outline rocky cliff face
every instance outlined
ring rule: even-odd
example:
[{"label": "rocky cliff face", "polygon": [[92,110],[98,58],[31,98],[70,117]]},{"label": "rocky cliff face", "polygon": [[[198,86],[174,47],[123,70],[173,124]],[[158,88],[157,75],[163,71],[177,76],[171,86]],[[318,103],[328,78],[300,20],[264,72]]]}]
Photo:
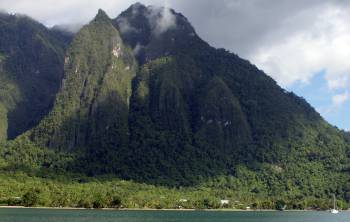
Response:
[{"label": "rocky cliff face", "polygon": [[[114,155],[118,148],[128,146],[128,131],[129,99],[131,95],[131,84],[136,71],[136,64],[130,48],[123,43],[117,31],[106,14],[101,9],[96,17],[87,25],[82,28],[76,35],[67,51],[65,59],[65,73],[61,89],[57,96],[53,109],[49,114],[32,132],[32,138],[40,144],[64,150],[73,150],[81,149],[83,153],[87,153],[89,158],[97,159],[103,162]],[[112,163],[106,163],[109,167]]]}]

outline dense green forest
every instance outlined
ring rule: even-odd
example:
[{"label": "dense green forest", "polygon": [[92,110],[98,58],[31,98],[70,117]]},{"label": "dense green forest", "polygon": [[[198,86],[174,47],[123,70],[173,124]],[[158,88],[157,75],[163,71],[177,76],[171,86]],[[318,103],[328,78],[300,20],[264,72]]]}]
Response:
[{"label": "dense green forest", "polygon": [[[328,209],[333,205],[329,194],[336,193],[338,198],[337,205],[344,210],[349,207],[350,194],[349,189],[344,186],[348,182],[346,177],[338,175],[327,175],[327,171],[319,164],[305,163],[291,169],[286,169],[283,173],[276,166],[262,165],[259,170],[251,170],[244,166],[237,167],[235,176],[222,176],[208,179],[204,182],[195,186],[185,187],[181,186],[175,187],[150,185],[145,183],[140,183],[130,180],[117,179],[114,175],[107,175],[95,177],[89,177],[81,174],[67,173],[66,166],[73,160],[72,156],[59,154],[45,148],[38,148],[26,141],[16,141],[1,146],[0,173],[0,205],[48,206],[55,207],[116,208],[191,209],[245,209],[249,207],[253,209],[280,209],[282,202],[289,209]],[[219,200],[229,200],[229,204],[221,205]],[[332,189],[327,190],[331,184]]]},{"label": "dense green forest", "polygon": [[43,25],[26,16],[22,16],[10,15],[0,12],[0,140],[13,139],[36,125],[49,111],[52,107],[55,96],[59,88],[63,75],[63,64],[65,49],[71,36],[67,34],[50,31]]},{"label": "dense green forest", "polygon": [[[80,29],[74,36],[57,30],[50,30],[30,19],[3,14],[0,18],[0,33],[5,32],[8,37],[0,36],[0,193],[1,204],[36,206],[48,206],[138,208],[234,208],[238,209],[253,208],[272,209],[287,205],[288,209],[329,208],[331,195],[336,194],[340,208],[348,208],[350,201],[350,134],[330,125],[302,98],[281,88],[274,80],[249,62],[226,50],[213,48],[200,38],[186,18],[181,14],[169,9],[135,4],[112,20],[101,9],[91,22]],[[175,21],[173,25],[165,29],[158,26],[165,10],[169,10]],[[19,36],[15,43],[7,44],[12,35]],[[220,206],[221,199],[231,200],[227,206]],[[21,33],[16,27],[27,27],[28,32]]]}]

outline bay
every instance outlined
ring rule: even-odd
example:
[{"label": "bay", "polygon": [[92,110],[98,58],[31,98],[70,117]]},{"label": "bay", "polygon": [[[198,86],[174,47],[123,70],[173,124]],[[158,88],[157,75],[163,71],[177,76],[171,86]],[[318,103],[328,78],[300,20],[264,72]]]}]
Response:
[{"label": "bay", "polygon": [[338,214],[331,214],[327,212],[314,212],[310,211],[304,212],[252,212],[212,211],[137,211],[97,210],[78,210],[44,209],[14,209],[0,208],[0,222],[343,222],[350,221],[350,212],[342,212]]}]

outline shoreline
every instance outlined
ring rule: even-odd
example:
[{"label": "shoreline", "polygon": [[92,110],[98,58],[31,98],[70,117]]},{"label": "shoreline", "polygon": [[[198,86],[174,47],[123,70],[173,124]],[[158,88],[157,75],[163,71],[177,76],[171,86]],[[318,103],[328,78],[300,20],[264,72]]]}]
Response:
[{"label": "shoreline", "polygon": [[[68,207],[45,207],[41,206],[37,207],[13,206],[0,206],[0,209],[38,209],[59,210],[92,210],[113,211],[177,211],[181,212],[192,211],[198,211],[219,212],[328,212],[328,210],[287,210],[281,211],[273,209],[252,209],[248,210],[236,209],[175,209],[177,208],[171,209],[164,209],[142,208],[90,208]],[[350,211],[348,210],[340,210],[343,211]]]}]

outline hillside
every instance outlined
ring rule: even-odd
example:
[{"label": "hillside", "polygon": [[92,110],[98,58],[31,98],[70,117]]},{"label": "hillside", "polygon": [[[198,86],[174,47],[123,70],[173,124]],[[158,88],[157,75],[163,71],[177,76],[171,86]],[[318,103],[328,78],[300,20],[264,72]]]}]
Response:
[{"label": "hillside", "polygon": [[[48,88],[58,91],[51,110],[49,101],[44,108],[31,106],[41,111],[39,124],[14,140],[3,146],[0,164],[6,170],[23,171],[39,177],[55,177],[55,172],[79,174],[98,178],[102,175],[144,183],[174,187],[202,187],[213,190],[223,190],[224,195],[250,196],[248,201],[279,198],[291,200],[294,205],[307,197],[313,200],[327,199],[333,193],[346,202],[350,201],[349,153],[350,149],[349,135],[328,124],[304,99],[283,89],[270,77],[249,62],[226,50],[213,48],[199,37],[187,19],[181,14],[170,9],[143,5],[138,3],[133,5],[114,19],[110,19],[101,9],[94,19],[76,34],[66,50],[64,59],[59,53],[53,84],[57,84],[64,66],[62,85]],[[17,85],[10,82],[5,86],[12,90],[10,95],[16,98]],[[64,47],[60,41],[52,43],[63,54]],[[52,92],[41,91],[52,102]],[[18,126],[17,130],[22,132],[23,128]]]},{"label": "hillside", "polygon": [[58,32],[52,32],[41,24],[26,16],[12,15],[1,13],[0,16],[0,140],[12,139],[33,127],[46,115],[52,106],[56,94],[59,88],[63,75],[63,64],[64,52],[66,45],[69,41],[69,37],[59,37]]}]

